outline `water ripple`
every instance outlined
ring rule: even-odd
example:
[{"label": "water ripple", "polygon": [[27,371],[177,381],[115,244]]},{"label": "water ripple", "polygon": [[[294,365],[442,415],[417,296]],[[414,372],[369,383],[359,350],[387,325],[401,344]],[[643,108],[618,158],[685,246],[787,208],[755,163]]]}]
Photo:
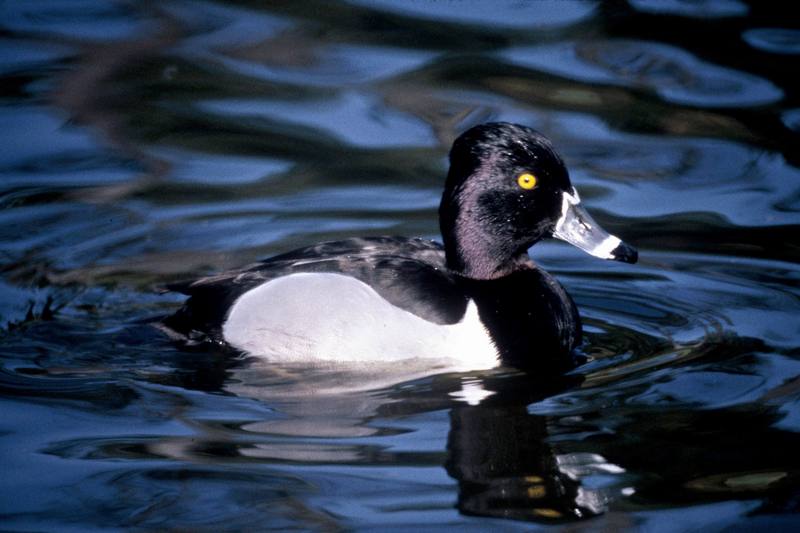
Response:
[{"label": "water ripple", "polygon": [[629,0],[630,4],[637,10],[647,13],[674,15],[690,17],[705,18],[740,17],[747,15],[749,11],[749,5],[739,0],[701,0],[688,2],[684,0]]},{"label": "water ripple", "polygon": [[502,58],[514,64],[586,83],[601,83],[646,90],[656,94],[665,100],[676,104],[709,108],[726,107],[763,106],[783,99],[783,91],[768,80],[743,72],[709,63],[679,48],[654,42],[626,40],[572,42],[526,47],[513,47],[499,54]]},{"label": "water ripple", "polygon": [[800,30],[796,29],[780,28],[755,28],[746,31],[742,34],[742,38],[750,45],[757,49],[768,52],[778,54],[788,54],[793,55],[800,54]]},{"label": "water ripple", "polygon": [[371,8],[437,22],[464,24],[472,24],[482,26],[521,29],[526,28],[549,29],[578,23],[590,17],[596,8],[596,2],[584,0],[565,2],[558,0],[540,0],[534,3],[528,3],[506,0],[495,2],[490,5],[478,0],[462,1],[456,10],[450,2],[406,2],[394,0],[350,0],[351,3]]}]

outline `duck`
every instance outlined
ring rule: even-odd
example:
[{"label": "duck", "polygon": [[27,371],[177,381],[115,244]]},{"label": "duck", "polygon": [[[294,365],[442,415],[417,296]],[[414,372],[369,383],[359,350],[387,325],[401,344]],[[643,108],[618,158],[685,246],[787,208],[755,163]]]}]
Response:
[{"label": "duck", "polygon": [[377,362],[399,366],[413,360],[430,361],[433,367],[459,371],[475,371],[507,366],[525,372],[566,371],[577,365],[576,350],[582,342],[582,324],[576,304],[559,281],[531,259],[528,250],[542,239],[555,238],[565,241],[595,257],[635,264],[638,250],[600,228],[583,206],[563,160],[546,137],[530,127],[506,122],[490,122],[471,127],[453,141],[439,212],[442,242],[395,236],[360,237],[316,244],[278,255],[238,269],[168,286],[189,297],[181,307],[161,324],[170,335],[190,344],[213,343],[275,363],[345,362],[358,366]]}]

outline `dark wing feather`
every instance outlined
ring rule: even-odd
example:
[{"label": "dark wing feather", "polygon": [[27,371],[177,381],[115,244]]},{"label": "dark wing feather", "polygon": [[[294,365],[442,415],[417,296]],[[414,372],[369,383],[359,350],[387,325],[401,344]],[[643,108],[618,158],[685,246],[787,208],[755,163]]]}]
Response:
[{"label": "dark wing feather", "polygon": [[240,295],[271,279],[293,273],[310,272],[339,273],[353,277],[368,284],[390,303],[432,322],[440,324],[451,324],[459,321],[465,312],[467,300],[454,275],[447,270],[442,246],[432,241],[394,237],[371,237],[322,243],[279,255],[243,268],[200,279],[192,282],[170,285],[169,288],[191,296],[182,308],[163,322],[168,328],[184,336],[199,340],[220,339],[220,329],[230,308]]}]

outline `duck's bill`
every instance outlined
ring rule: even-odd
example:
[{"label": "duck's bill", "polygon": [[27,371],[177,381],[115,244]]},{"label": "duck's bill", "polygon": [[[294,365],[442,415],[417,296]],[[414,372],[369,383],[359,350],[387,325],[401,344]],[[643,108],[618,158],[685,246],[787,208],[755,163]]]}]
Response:
[{"label": "duck's bill", "polygon": [[638,253],[636,249],[626,244],[615,236],[609,234],[600,227],[580,204],[580,200],[576,191],[573,187],[571,194],[564,191],[562,201],[562,212],[553,232],[554,237],[563,240],[596,257],[630,263],[635,263],[638,259]]}]

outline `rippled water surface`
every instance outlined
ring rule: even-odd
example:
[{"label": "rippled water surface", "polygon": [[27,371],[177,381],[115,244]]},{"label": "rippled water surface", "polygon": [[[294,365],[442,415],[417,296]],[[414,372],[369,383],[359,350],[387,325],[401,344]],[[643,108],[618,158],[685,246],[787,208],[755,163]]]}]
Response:
[{"label": "rippled water surface", "polygon": [[[738,531],[800,528],[800,246],[800,98],[800,21],[778,3],[729,1],[529,2],[368,1],[336,2],[112,2],[45,0],[0,3],[0,458],[0,529],[25,531],[162,530],[527,530],[540,528]],[[587,329],[586,364],[564,378],[540,380],[506,371],[414,377],[389,375],[382,369],[274,366],[215,349],[178,347],[150,323],[178,308],[182,297],[159,290],[171,281],[202,275],[325,239],[390,234],[438,238],[437,206],[450,142],[466,127],[490,119],[528,124],[546,133],[562,151],[583,199],[600,223],[640,249],[639,265],[604,263],[558,242],[538,244],[530,254],[563,282],[578,303]]]}]

